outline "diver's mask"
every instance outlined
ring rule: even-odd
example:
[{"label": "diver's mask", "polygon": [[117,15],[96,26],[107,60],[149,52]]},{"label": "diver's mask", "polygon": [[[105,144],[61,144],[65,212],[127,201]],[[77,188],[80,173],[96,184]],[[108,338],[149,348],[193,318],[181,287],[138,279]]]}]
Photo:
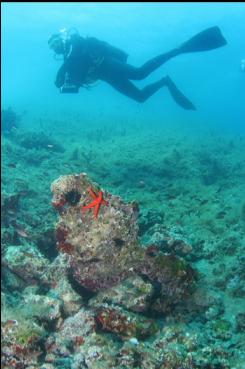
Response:
[{"label": "diver's mask", "polygon": [[54,34],[49,38],[48,43],[49,47],[54,50],[55,54],[54,56],[57,60],[57,55],[63,55],[64,59],[66,59],[70,53],[71,49],[70,39],[72,35],[77,34],[78,34],[78,32],[75,28],[71,28],[67,30],[66,28],[62,28],[57,34]]}]

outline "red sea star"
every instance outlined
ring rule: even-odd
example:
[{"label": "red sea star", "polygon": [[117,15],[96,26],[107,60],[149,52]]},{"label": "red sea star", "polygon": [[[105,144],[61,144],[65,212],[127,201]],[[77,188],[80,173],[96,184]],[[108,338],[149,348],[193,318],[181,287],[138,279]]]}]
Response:
[{"label": "red sea star", "polygon": [[89,188],[89,193],[94,200],[89,204],[85,206],[82,207],[82,211],[85,211],[93,207],[95,207],[94,212],[94,218],[96,219],[98,216],[99,211],[100,207],[102,204],[107,206],[109,205],[108,201],[104,200],[103,197],[103,192],[101,191],[100,190],[97,196],[95,192],[94,192],[92,188]]}]

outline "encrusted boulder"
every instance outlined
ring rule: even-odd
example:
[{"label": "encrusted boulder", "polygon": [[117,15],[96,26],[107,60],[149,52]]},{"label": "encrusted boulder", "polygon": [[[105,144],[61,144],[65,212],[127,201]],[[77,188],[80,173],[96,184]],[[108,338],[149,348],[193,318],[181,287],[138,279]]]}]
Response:
[{"label": "encrusted boulder", "polygon": [[106,304],[96,311],[95,319],[99,330],[113,333],[122,339],[136,338],[137,339],[144,339],[153,335],[158,331],[158,327],[157,323],[152,320],[141,317],[133,313],[128,312],[119,307],[108,307]]},{"label": "encrusted boulder", "polygon": [[[14,275],[22,282],[20,285],[38,284],[42,278],[42,276],[49,264],[48,259],[44,258],[39,251],[38,251],[33,247],[25,246],[21,248],[17,246],[9,246],[3,258],[2,263],[3,267],[10,271]],[[18,283],[15,285],[18,286]]]},{"label": "encrusted boulder", "polygon": [[84,369],[88,368],[93,369],[114,368],[115,364],[115,358],[118,348],[118,343],[109,336],[111,335],[102,335],[95,332],[96,324],[93,314],[89,310],[82,308],[79,312],[72,317],[67,318],[59,329],[53,334],[48,337],[45,345],[46,351],[46,355],[44,359],[45,363],[41,368],[51,369],[58,368]]},{"label": "encrusted boulder", "polygon": [[144,248],[140,246],[138,239],[138,227],[137,220],[139,208],[135,202],[125,203],[121,198],[99,188],[98,184],[91,182],[85,173],[62,176],[52,183],[51,188],[53,195],[52,204],[58,211],[60,217],[56,227],[57,247],[60,253],[66,254],[69,261],[69,273],[76,282],[81,287],[90,292],[99,292],[117,285],[122,281],[129,278],[138,278],[139,276],[156,287],[160,295],[164,300],[164,305],[169,305],[181,302],[189,294],[190,288],[195,278],[194,272],[190,266],[182,259],[172,255],[164,254],[156,247]]},{"label": "encrusted boulder", "polygon": [[61,315],[62,309],[62,301],[56,297],[28,293],[28,291],[24,291],[23,302],[23,306],[20,306],[20,308],[24,312],[26,308],[25,316],[28,314],[28,309],[30,310],[32,317],[37,318],[39,322],[40,322],[45,326],[59,326],[62,321]]},{"label": "encrusted boulder", "polygon": [[58,283],[55,289],[49,291],[49,294],[52,295],[52,293],[58,297],[62,301],[63,307],[63,311],[66,317],[74,314],[79,311],[83,303],[82,297],[77,293],[74,290],[67,279],[68,278],[62,278]]},{"label": "encrusted boulder", "polygon": [[90,209],[86,212],[82,212],[82,207],[90,203],[92,200],[89,191],[91,187],[96,194],[100,190],[97,185],[90,182],[85,173],[78,175],[70,175],[61,177],[52,184],[53,200],[53,206],[59,211],[60,219],[56,227],[57,243],[57,247],[60,252],[69,254],[71,257],[70,263],[73,276],[80,285],[89,290],[96,292],[114,285],[131,274],[135,256],[139,249],[137,241],[138,226],[136,222],[137,216],[137,209],[130,204],[126,204],[118,197],[112,195],[107,192],[103,192],[103,196],[110,206],[101,205],[97,219],[94,218],[94,208]]},{"label": "encrusted boulder", "polygon": [[110,288],[105,291],[102,291],[96,296],[90,300],[90,306],[98,307],[105,303],[120,306],[128,310],[136,312],[146,312],[149,308],[154,292],[152,284],[144,281],[140,276],[134,276],[136,277],[131,277],[122,282],[118,285]]},{"label": "encrusted boulder", "polygon": [[49,296],[57,298],[62,301],[62,306],[63,312],[66,317],[74,314],[79,311],[83,304],[83,300],[81,296],[74,289],[69,281],[69,275],[68,277],[69,269],[69,255],[61,253],[56,258],[47,268],[45,272],[42,276],[41,283],[45,286],[49,286]]},{"label": "encrusted boulder", "polygon": [[73,356],[74,352],[79,351],[79,347],[83,345],[87,339],[95,330],[95,322],[93,314],[87,310],[82,309],[73,316],[67,318],[55,333],[55,334],[49,336],[46,342],[46,354],[45,362],[50,363],[57,362],[57,359],[61,360],[62,359],[67,360]]},{"label": "encrusted boulder", "polygon": [[31,320],[21,318],[17,320],[12,318],[1,321],[1,367],[4,369],[23,369],[28,368],[39,369],[39,359],[42,354],[42,342],[46,334],[44,329],[36,323]]}]

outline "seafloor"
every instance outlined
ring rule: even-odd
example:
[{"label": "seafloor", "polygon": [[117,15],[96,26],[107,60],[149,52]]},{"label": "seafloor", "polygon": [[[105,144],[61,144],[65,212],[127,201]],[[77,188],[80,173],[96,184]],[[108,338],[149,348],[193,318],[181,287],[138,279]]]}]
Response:
[{"label": "seafloor", "polygon": [[[245,136],[201,128],[192,129],[177,123],[162,128],[128,122],[88,124],[78,117],[72,121],[40,120],[35,131],[22,124],[2,134],[2,234],[2,368],[57,369],[109,368],[164,369],[245,369]],[[98,258],[99,246],[93,258],[94,265],[114,264],[107,277],[114,280],[95,284],[90,272],[90,280],[81,279],[83,260],[81,254],[72,254],[73,241],[65,245],[56,225],[57,221],[66,223],[59,206],[52,206],[51,183],[61,176],[78,174],[86,172],[90,181],[96,182],[111,199],[120,199],[139,208],[138,220],[128,221],[130,232],[137,230],[140,246],[150,260],[161,257],[164,262],[163,275],[171,260],[171,276],[162,280],[152,272],[148,277],[138,269],[138,275],[116,275],[120,268],[116,255],[104,242],[100,249],[104,251]],[[99,223],[108,210],[105,205],[97,219],[93,219],[93,212],[85,212],[90,225],[98,229],[96,240],[100,240]],[[180,283],[188,267],[193,273],[188,293]],[[127,217],[132,209],[118,201],[116,217]],[[123,241],[117,236],[117,247],[124,249]],[[165,291],[160,297],[160,280]],[[73,258],[73,264],[69,264],[69,258]],[[126,255],[129,265],[130,256]],[[114,275],[118,278],[115,284]]]}]

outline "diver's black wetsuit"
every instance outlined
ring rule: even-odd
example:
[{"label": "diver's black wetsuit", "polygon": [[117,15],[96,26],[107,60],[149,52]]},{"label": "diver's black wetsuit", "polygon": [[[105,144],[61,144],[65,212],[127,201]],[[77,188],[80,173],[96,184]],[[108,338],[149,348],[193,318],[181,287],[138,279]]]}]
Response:
[{"label": "diver's black wetsuit", "polygon": [[65,60],[57,75],[56,82],[56,86],[60,87],[64,84],[66,74],[69,78],[69,82],[78,87],[86,86],[97,80],[104,80],[120,92],[129,97],[139,102],[144,102],[157,91],[164,86],[168,87],[169,91],[176,102],[185,109],[195,110],[194,106],[177,88],[171,79],[167,76],[154,83],[148,85],[142,89],[137,88],[130,80],[141,80],[145,78],[168,60],[182,53],[211,50],[225,45],[226,41],[220,31],[219,27],[215,26],[199,33],[184,43],[179,47],[151,59],[140,67],[135,67],[127,63],[128,55],[123,51],[95,38],[84,38],[76,34],[71,37],[68,43],[68,49],[65,56]]},{"label": "diver's black wetsuit", "polygon": [[137,88],[130,80],[141,80],[145,78],[151,73],[168,60],[180,53],[179,49],[175,49],[167,53],[158,56],[150,60],[140,67],[135,67],[127,63],[128,56],[125,52],[95,38],[89,38],[85,39],[76,35],[71,39],[71,45],[72,49],[69,54],[64,63],[58,72],[56,79],[56,86],[61,87],[64,83],[66,71],[69,76],[69,81],[79,87],[83,86],[99,79],[105,81],[125,95],[139,102],[143,102],[163,86],[167,84],[168,79],[164,78],[141,89]]},{"label": "diver's black wetsuit", "polygon": [[129,64],[110,58],[106,58],[100,67],[100,79],[101,79],[107,82],[116,89],[125,95],[139,102],[144,102],[157,91],[162,87],[168,84],[169,78],[164,78],[154,83],[148,85],[142,89],[137,88],[130,80],[141,80],[145,78],[168,60],[173,57],[179,54],[179,52],[177,49],[172,51],[158,56],[150,60],[144,64],[140,67],[135,67]]}]

